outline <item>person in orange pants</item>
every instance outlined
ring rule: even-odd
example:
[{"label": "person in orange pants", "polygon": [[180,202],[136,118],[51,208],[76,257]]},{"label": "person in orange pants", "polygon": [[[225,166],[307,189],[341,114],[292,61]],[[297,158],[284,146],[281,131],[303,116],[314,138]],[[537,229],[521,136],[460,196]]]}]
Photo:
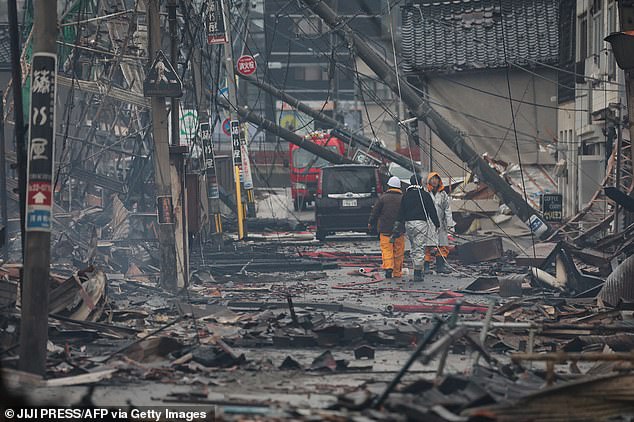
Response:
[{"label": "person in orange pants", "polygon": [[[444,260],[448,257],[449,253],[449,246],[440,246],[436,247],[430,246],[425,247],[425,270],[427,273],[431,272],[430,264],[436,260],[440,262],[444,263]],[[438,265],[442,267],[442,264]]]},{"label": "person in orange pants", "polygon": [[387,279],[392,277],[399,278],[402,276],[402,272],[404,260],[405,244],[405,238],[404,234],[393,239],[391,234],[380,233],[380,243],[382,254],[382,267],[385,271]]},{"label": "person in orange pants", "polygon": [[382,267],[385,271],[385,278],[401,277],[404,259],[405,239],[404,235],[393,237],[392,235],[394,224],[400,208],[402,198],[401,183],[399,178],[393,176],[388,181],[388,189],[377,201],[372,210],[368,225],[369,230],[372,231],[376,228],[380,236],[380,245],[382,253]]}]

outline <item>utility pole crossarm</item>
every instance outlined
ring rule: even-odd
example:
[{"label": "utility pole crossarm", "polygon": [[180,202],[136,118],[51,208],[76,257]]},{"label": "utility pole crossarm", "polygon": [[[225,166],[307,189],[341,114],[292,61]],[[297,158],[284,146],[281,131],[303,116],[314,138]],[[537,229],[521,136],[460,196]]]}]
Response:
[{"label": "utility pole crossarm", "polygon": [[394,70],[395,66],[388,63],[375,52],[373,48],[357,35],[349,25],[329,7],[327,3],[321,0],[301,0],[332,29],[342,34],[355,51],[357,56],[363,60],[375,74],[387,84],[402,100],[419,120],[424,121],[454,153],[500,197],[503,202],[509,206],[514,213],[530,226],[533,231],[542,237],[548,235],[552,230],[550,226],[539,217],[539,213],[535,210],[467,143],[463,135],[430,105],[424,98],[420,97],[404,77],[400,77]]}]

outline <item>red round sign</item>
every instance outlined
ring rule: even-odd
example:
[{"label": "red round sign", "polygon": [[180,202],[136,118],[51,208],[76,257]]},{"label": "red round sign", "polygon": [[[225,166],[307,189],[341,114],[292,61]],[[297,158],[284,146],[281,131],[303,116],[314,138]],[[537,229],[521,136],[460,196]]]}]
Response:
[{"label": "red round sign", "polygon": [[230,120],[231,119],[227,118],[223,121],[222,125],[222,129],[225,134],[225,135],[230,136]]},{"label": "red round sign", "polygon": [[255,60],[252,56],[244,55],[239,58],[237,62],[237,71],[242,75],[248,76],[256,72],[257,65]]}]

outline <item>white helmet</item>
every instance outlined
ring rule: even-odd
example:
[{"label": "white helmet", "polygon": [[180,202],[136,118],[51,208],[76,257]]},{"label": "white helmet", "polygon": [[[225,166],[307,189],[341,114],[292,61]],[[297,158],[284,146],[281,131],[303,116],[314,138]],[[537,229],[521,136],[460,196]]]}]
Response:
[{"label": "white helmet", "polygon": [[399,178],[395,176],[392,176],[388,181],[387,185],[390,187],[395,188],[401,188],[401,182]]}]

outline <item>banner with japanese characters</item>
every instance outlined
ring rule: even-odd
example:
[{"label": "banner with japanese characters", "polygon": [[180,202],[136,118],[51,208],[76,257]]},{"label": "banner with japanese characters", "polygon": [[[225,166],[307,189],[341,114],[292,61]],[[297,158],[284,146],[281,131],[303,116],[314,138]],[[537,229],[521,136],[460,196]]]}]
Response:
[{"label": "banner with japanese characters", "polygon": [[30,101],[27,164],[27,196],[25,230],[29,232],[50,232],[52,224],[53,182],[53,168],[55,133],[55,112],[57,61],[57,55],[50,53],[39,52],[33,54],[31,73]]},{"label": "banner with japanese characters", "polygon": [[208,0],[205,22],[207,37],[207,44],[222,44],[227,42],[226,26],[224,17],[222,0]]},{"label": "banner with japanese characters", "polygon": [[242,167],[241,141],[242,136],[240,122],[237,120],[230,120],[230,129],[232,145],[233,158],[233,162],[234,166]]},{"label": "banner with japanese characters", "polygon": [[208,198],[213,199],[219,198],[219,189],[215,165],[215,154],[211,134],[209,122],[201,122],[199,127],[203,153],[203,159],[202,170],[206,172],[207,178]]},{"label": "banner with japanese characters", "polygon": [[247,132],[247,128],[245,124],[245,127],[241,131],[240,143],[241,157],[241,180],[243,183],[245,189],[253,189],[253,180],[252,178],[250,161],[248,151],[247,140],[246,136]]}]

